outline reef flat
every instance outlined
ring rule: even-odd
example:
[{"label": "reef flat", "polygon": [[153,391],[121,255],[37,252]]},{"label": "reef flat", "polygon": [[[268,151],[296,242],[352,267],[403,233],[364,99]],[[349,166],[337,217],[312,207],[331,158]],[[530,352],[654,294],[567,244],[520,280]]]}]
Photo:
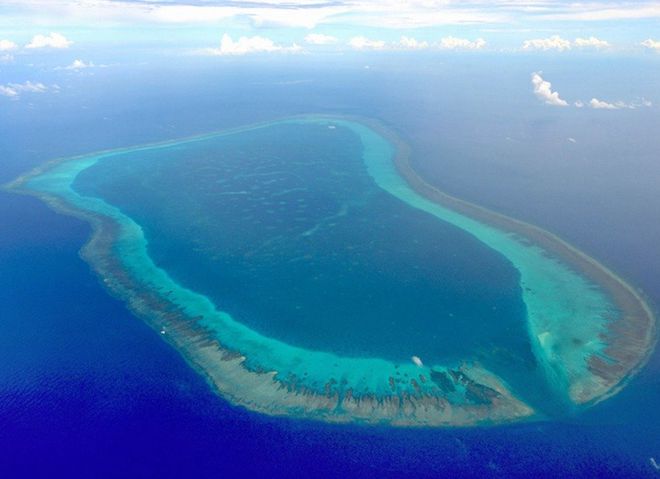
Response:
[{"label": "reef flat", "polygon": [[205,376],[219,393],[237,405],[268,414],[299,416],[337,422],[356,421],[386,423],[403,426],[461,426],[499,423],[534,417],[534,408],[512,391],[509,382],[473,357],[433,364],[381,358],[343,355],[288,343],[250,328],[205,295],[182,284],[151,258],[145,228],[123,210],[97,196],[82,193],[75,187],[77,179],[102,162],[122,162],[128,154],[156,154],[210,141],[208,149],[219,148],[212,141],[283,125],[341,129],[359,138],[362,164],[377,187],[411,207],[457,227],[507,258],[519,272],[521,290],[527,314],[528,341],[545,379],[559,398],[565,396],[576,404],[591,403],[613,394],[645,360],[655,340],[654,318],[644,300],[628,285],[592,259],[547,232],[443,194],[425,183],[411,168],[408,147],[390,131],[373,121],[357,119],[314,116],[287,119],[181,140],[96,153],[52,162],[16,180],[10,189],[40,197],[58,211],[85,219],[93,226],[93,236],[80,253],[93,266],[109,290],[124,301]]},{"label": "reef flat", "polygon": [[[577,404],[593,404],[618,392],[628,379],[643,366],[654,348],[657,338],[655,315],[641,293],[611,270],[551,232],[446,194],[429,184],[417,174],[412,165],[408,146],[384,130],[380,131],[398,146],[394,160],[397,171],[416,192],[437,204],[518,237],[516,241],[532,245],[551,261],[555,261],[581,277],[603,292],[611,304],[608,309],[600,312],[600,328],[596,336],[585,335],[585,327],[581,323],[583,318],[567,309],[567,313],[545,319],[543,312],[529,307],[538,303],[538,295],[544,301],[570,304],[571,295],[579,294],[556,283],[566,279],[546,277],[555,281],[554,285],[547,283],[542,286],[546,291],[541,291],[523,273],[521,280],[528,309],[531,340],[537,343],[537,356],[547,365],[552,379],[567,389],[570,399]],[[595,350],[588,346],[596,343],[600,346]],[[523,264],[515,263],[524,270]]]},{"label": "reef flat", "polygon": [[[655,317],[650,307],[638,291],[609,269],[552,233],[537,227],[451,196],[430,185],[416,173],[412,165],[409,147],[389,131],[372,122],[371,126],[397,146],[393,157],[397,172],[389,171],[380,179],[389,189],[402,197],[412,197],[408,188],[432,202],[421,207],[428,208],[439,217],[468,231],[509,258],[521,273],[524,300],[527,307],[529,334],[537,357],[546,370],[549,381],[555,385],[555,390],[565,390],[570,400],[577,404],[593,404],[616,393],[635,372],[645,363],[655,344],[657,336]],[[591,298],[591,304],[576,299],[582,295]]]}]

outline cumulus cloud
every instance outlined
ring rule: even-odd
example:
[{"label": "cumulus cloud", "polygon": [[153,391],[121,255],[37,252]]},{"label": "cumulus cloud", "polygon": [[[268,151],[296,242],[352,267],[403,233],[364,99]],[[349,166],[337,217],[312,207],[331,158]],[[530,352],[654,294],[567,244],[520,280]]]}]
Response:
[{"label": "cumulus cloud", "polygon": [[69,65],[65,67],[64,67],[60,69],[69,70],[79,70],[89,68],[93,68],[95,65],[91,62],[86,62],[82,60],[78,59],[76,59]]},{"label": "cumulus cloud", "polygon": [[42,93],[47,91],[48,89],[43,83],[27,81],[23,83],[11,83],[4,85],[0,85],[0,95],[16,99],[24,92],[38,93]]},{"label": "cumulus cloud", "polygon": [[604,40],[592,36],[588,38],[575,38],[574,45],[579,48],[583,48],[588,47],[600,49],[603,48],[608,48],[611,46],[610,43]]},{"label": "cumulus cloud", "polygon": [[51,33],[48,35],[43,35],[39,34],[34,36],[32,39],[25,47],[29,49],[48,48],[61,49],[68,48],[73,42],[67,39],[64,35],[57,33]]},{"label": "cumulus cloud", "polygon": [[398,44],[401,48],[408,49],[425,49],[429,47],[428,42],[424,41],[419,41],[414,38],[405,36],[401,36],[400,40]]},{"label": "cumulus cloud", "polygon": [[635,109],[639,107],[651,107],[652,103],[645,99],[643,99],[628,103],[623,101],[609,102],[597,99],[598,98],[592,98],[589,103],[589,106],[594,109],[604,109],[608,110],[627,109]]},{"label": "cumulus cloud", "polygon": [[558,92],[551,90],[551,83],[543,79],[540,74],[535,72],[532,75],[533,90],[535,95],[546,104],[556,106],[567,106],[568,104],[565,100],[561,99]]},{"label": "cumulus cloud", "polygon": [[13,98],[18,96],[18,91],[10,86],[0,85],[0,95]]},{"label": "cumulus cloud", "polygon": [[[540,73],[534,72],[531,78],[534,94],[547,105],[567,107],[569,103],[560,97],[558,91],[553,91],[551,83],[543,79]],[[573,101],[573,106],[577,108],[583,108],[587,106],[593,109],[604,110],[633,109],[640,107],[648,107],[652,106],[650,101],[643,99],[628,103],[622,101],[610,102],[593,98],[587,103],[580,100]]]},{"label": "cumulus cloud", "polygon": [[577,38],[573,41],[563,38],[558,35],[555,35],[547,38],[525,40],[523,43],[522,49],[527,51],[534,50],[540,50],[544,51],[555,50],[561,52],[569,50],[574,47],[579,48],[590,48],[601,49],[611,47],[611,43],[593,36],[586,38]]},{"label": "cumulus cloud", "polygon": [[350,39],[349,44],[352,48],[361,50],[365,50],[370,49],[375,50],[382,49],[386,47],[386,43],[381,40],[375,40],[369,39],[363,36],[357,36]]},{"label": "cumulus cloud", "polygon": [[571,48],[571,41],[564,39],[557,35],[548,38],[540,39],[533,39],[524,41],[523,46],[523,50],[541,50],[545,51],[550,50],[555,50],[562,51],[567,50]]},{"label": "cumulus cloud", "polygon": [[14,50],[18,47],[16,43],[12,41],[4,39],[0,39],[0,52],[5,52]]},{"label": "cumulus cloud", "polygon": [[449,36],[441,39],[439,46],[444,49],[455,49],[472,50],[476,50],[484,48],[486,44],[486,40],[479,38],[473,41],[466,39]]},{"label": "cumulus cloud", "polygon": [[599,100],[596,98],[592,98],[589,103],[589,106],[594,109],[617,109],[620,107],[618,107],[614,104]]},{"label": "cumulus cloud", "polygon": [[309,44],[316,45],[328,45],[337,43],[338,39],[336,37],[329,35],[314,33],[309,33],[305,38],[305,42]]},{"label": "cumulus cloud", "polygon": [[451,50],[478,50],[485,47],[486,41],[481,38],[472,41],[467,39],[454,37],[444,37],[438,42],[430,43],[426,41],[403,35],[398,41],[388,42],[381,40],[375,40],[362,36],[353,37],[348,44],[355,49],[364,50],[381,50],[385,49],[400,50],[418,50],[432,48]]},{"label": "cumulus cloud", "polygon": [[642,44],[641,45],[649,49],[654,50],[660,52],[660,40],[654,40],[650,38],[640,43]]},{"label": "cumulus cloud", "polygon": [[289,46],[284,46],[276,43],[272,40],[268,38],[259,36],[246,37],[244,36],[235,41],[229,35],[225,33],[222,38],[219,48],[206,49],[206,53],[213,55],[228,56],[236,56],[257,53],[288,52],[298,52],[303,49],[296,44]]}]

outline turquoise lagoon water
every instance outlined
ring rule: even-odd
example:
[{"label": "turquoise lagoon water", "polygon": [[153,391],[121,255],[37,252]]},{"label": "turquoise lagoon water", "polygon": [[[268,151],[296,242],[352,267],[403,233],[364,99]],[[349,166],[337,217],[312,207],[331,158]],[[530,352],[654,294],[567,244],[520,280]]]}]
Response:
[{"label": "turquoise lagoon water", "polygon": [[585,360],[589,354],[603,354],[599,334],[604,331],[607,316],[617,313],[605,294],[558,260],[513,235],[477,222],[421,197],[398,175],[393,163],[394,146],[365,124],[347,120],[311,118],[275,122],[229,132],[158,145],[105,152],[64,162],[31,180],[28,187],[58,195],[77,208],[113,218],[123,226],[115,250],[128,270],[148,287],[167,291],[190,316],[203,316],[204,326],[213,329],[223,344],[244,354],[250,368],[277,371],[282,378],[295,377],[311,388],[320,389],[329,377],[340,378],[357,391],[388,395],[388,377],[407,378],[420,372],[410,359],[414,355],[424,360],[424,369],[454,367],[464,361],[476,361],[509,383],[517,394],[537,407],[549,390],[561,403],[571,383],[590,376]]}]

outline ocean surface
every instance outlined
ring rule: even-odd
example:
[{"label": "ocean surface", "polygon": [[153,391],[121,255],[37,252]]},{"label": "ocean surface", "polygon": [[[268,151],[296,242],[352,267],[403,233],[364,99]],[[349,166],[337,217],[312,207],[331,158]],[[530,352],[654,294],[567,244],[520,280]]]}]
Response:
[{"label": "ocean surface", "polygon": [[[660,361],[656,353],[644,370],[618,395],[574,417],[520,425],[467,429],[400,429],[352,425],[336,426],[315,422],[263,416],[230,406],[215,394],[160,337],[109,296],[77,253],[90,233],[86,223],[56,214],[36,199],[0,191],[0,474],[9,476],[115,477],[340,476],[494,477],[569,475],[575,477],[657,477],[649,458],[660,456]],[[395,129],[413,146],[416,168],[445,191],[552,230],[621,273],[659,305],[660,263],[654,246],[660,242],[660,223],[654,220],[659,202],[658,139],[648,134],[658,111],[617,112],[618,117],[595,116],[600,112],[548,112],[526,93],[530,67],[524,61],[503,73],[494,73],[497,61],[485,59],[477,69],[474,64],[423,59],[414,68],[385,57],[367,66],[357,58],[342,63],[343,69],[282,61],[259,65],[248,62],[219,66],[198,59],[193,81],[162,65],[136,65],[130,82],[112,68],[91,77],[51,72],[62,88],[60,94],[4,103],[0,123],[1,182],[6,182],[48,159],[196,134],[301,113],[357,114],[379,118]],[[498,95],[485,94],[478,85],[490,75],[498,75]],[[654,65],[640,62],[638,82],[643,85]],[[579,67],[560,64],[552,66],[557,77]],[[157,81],[167,74],[167,85]]]}]

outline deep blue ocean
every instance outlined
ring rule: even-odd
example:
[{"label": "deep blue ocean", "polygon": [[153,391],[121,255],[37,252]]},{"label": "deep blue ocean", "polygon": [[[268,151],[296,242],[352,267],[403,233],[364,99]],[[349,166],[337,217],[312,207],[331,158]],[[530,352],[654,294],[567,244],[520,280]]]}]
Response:
[{"label": "deep blue ocean", "polygon": [[[0,477],[551,477],[659,477],[649,458],[660,459],[660,358],[656,352],[644,370],[618,395],[574,417],[545,422],[473,429],[410,429],[328,424],[264,416],[228,405],[160,337],[108,295],[78,253],[91,231],[84,222],[55,214],[37,199],[0,192]],[[629,84],[631,91],[660,91],[656,60],[632,60],[627,75],[609,70],[606,63],[550,60],[539,66],[530,59],[510,60],[504,69],[497,59],[420,58],[408,63],[394,56],[337,59],[285,58],[264,61],[188,59],[176,67],[152,63],[100,69],[91,75],[43,69],[61,88],[60,93],[27,96],[0,104],[0,182],[6,182],[51,158],[190,135],[300,113],[338,113],[375,117],[387,123],[411,144],[418,169],[443,190],[550,229],[614,268],[660,305],[660,220],[660,182],[658,109],[613,112],[548,110],[529,93],[529,72],[541,68],[555,79],[600,77],[606,89]],[[564,91],[566,96],[584,94],[574,79]],[[16,81],[31,73],[15,69]]]}]

